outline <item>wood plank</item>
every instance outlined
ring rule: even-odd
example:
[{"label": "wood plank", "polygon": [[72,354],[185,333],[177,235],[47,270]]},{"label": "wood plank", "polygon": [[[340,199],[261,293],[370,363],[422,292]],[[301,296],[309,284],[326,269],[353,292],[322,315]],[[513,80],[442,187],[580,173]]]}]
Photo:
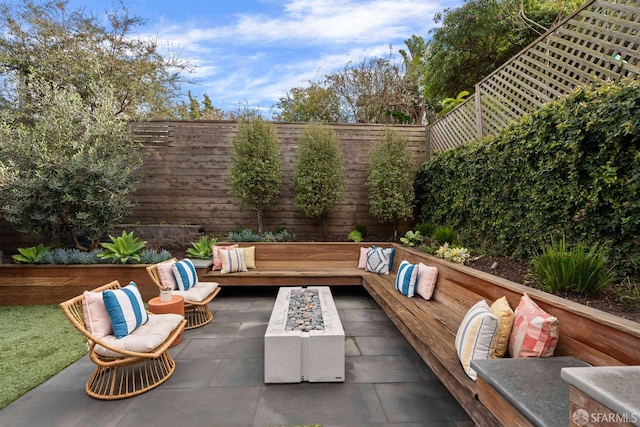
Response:
[{"label": "wood plank", "polygon": [[481,402],[485,405],[503,426],[524,427],[532,427],[532,424],[518,411],[499,393],[481,377],[478,377],[476,386],[479,400]]}]

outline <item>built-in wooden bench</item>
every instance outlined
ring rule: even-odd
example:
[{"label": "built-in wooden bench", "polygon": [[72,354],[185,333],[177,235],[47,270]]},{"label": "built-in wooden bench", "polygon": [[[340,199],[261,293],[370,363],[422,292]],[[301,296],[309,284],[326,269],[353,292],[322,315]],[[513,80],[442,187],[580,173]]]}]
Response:
[{"label": "built-in wooden bench", "polygon": [[[362,284],[476,424],[483,426],[516,425],[547,425],[535,422],[540,408],[557,407],[557,411],[564,413],[568,402],[568,386],[559,379],[559,366],[575,366],[583,362],[596,366],[619,365],[640,365],[640,324],[531,288],[474,269],[450,262],[398,244],[376,244],[396,247],[393,269],[390,275],[376,275],[356,268],[361,248],[372,244],[335,243],[250,243],[239,246],[256,246],[256,269],[247,272],[222,275],[218,272],[207,272],[203,276],[209,280],[213,278],[223,286],[358,285]],[[525,292],[542,308],[559,319],[560,338],[555,354],[559,356],[549,363],[544,360],[530,360],[526,369],[530,377],[546,384],[555,399],[566,400],[561,406],[556,402],[527,402],[527,394],[513,394],[511,401],[503,396],[518,381],[503,382],[501,378],[471,380],[462,369],[455,348],[455,337],[460,323],[469,308],[484,298],[489,304],[504,295],[514,310]],[[416,263],[420,262],[437,267],[439,272],[436,289],[432,299],[427,301],[419,297],[407,298],[395,289],[394,284],[398,266],[403,259]],[[566,425],[566,418],[558,421],[559,425]],[[544,384],[530,384],[531,387],[540,387]],[[520,400],[514,403],[513,397],[517,395]],[[535,375],[543,371],[548,375]]]},{"label": "built-in wooden bench", "polygon": [[[234,286],[281,286],[326,285],[334,286],[351,285],[362,285],[363,270],[357,268],[361,247],[368,246],[342,242],[321,242],[317,243],[305,242],[267,243],[259,242],[255,243],[240,243],[239,247],[246,247],[255,246],[255,258],[256,268],[248,271],[221,275],[219,271],[210,271],[203,274],[203,279],[215,281],[219,283],[221,287]],[[381,247],[388,247],[390,243],[375,243]]]}]

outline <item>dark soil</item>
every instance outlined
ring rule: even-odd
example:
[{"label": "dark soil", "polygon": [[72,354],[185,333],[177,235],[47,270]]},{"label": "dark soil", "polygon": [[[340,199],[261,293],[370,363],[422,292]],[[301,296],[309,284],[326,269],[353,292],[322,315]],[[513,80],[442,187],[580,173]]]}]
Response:
[{"label": "dark soil", "polygon": [[[535,288],[540,288],[535,281],[533,273],[533,266],[529,263],[523,262],[507,257],[495,257],[483,256],[469,263],[470,267],[519,283]],[[566,293],[558,294],[559,296],[599,310],[613,314],[636,322],[640,322],[640,311],[636,308],[617,300],[613,288],[596,297],[590,296],[588,297],[580,295]]]}]

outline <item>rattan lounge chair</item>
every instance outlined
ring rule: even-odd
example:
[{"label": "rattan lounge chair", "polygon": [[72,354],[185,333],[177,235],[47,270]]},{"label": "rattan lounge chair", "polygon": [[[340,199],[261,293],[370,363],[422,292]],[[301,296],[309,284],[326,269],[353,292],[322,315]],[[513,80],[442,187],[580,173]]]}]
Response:
[{"label": "rattan lounge chair", "polygon": [[[91,397],[104,400],[113,400],[131,397],[145,392],[158,386],[167,380],[173,373],[175,369],[175,362],[168,351],[169,347],[183,331],[187,321],[180,316],[174,314],[162,315],[156,315],[149,313],[150,318],[147,324],[138,328],[140,338],[144,340],[148,334],[154,336],[159,340],[166,335],[163,342],[145,352],[126,350],[117,346],[118,341],[113,335],[101,337],[92,334],[85,321],[85,312],[83,308],[83,294],[61,303],[60,307],[71,322],[87,339],[89,359],[98,366],[86,384],[86,392]],[[114,281],[91,291],[96,292],[120,289],[119,281]]]},{"label": "rattan lounge chair", "polygon": [[[187,325],[185,329],[193,329],[207,324],[212,321],[213,315],[208,305],[217,295],[221,289],[217,283],[209,282],[200,282],[200,284],[212,285],[210,293],[196,297],[198,293],[193,290],[185,291],[174,290],[173,294],[183,296],[184,300],[184,310],[187,321]],[[146,267],[147,272],[160,291],[164,288],[161,281],[158,269],[158,263],[150,266]],[[177,262],[177,258],[173,258],[162,263],[173,263]]]}]

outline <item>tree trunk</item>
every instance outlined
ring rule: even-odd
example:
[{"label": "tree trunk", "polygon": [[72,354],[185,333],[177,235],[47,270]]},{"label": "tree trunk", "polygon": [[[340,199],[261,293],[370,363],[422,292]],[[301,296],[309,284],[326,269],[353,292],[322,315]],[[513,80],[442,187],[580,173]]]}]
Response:
[{"label": "tree trunk", "polygon": [[258,230],[258,234],[261,236],[263,232],[263,213],[261,209],[257,209]]}]

